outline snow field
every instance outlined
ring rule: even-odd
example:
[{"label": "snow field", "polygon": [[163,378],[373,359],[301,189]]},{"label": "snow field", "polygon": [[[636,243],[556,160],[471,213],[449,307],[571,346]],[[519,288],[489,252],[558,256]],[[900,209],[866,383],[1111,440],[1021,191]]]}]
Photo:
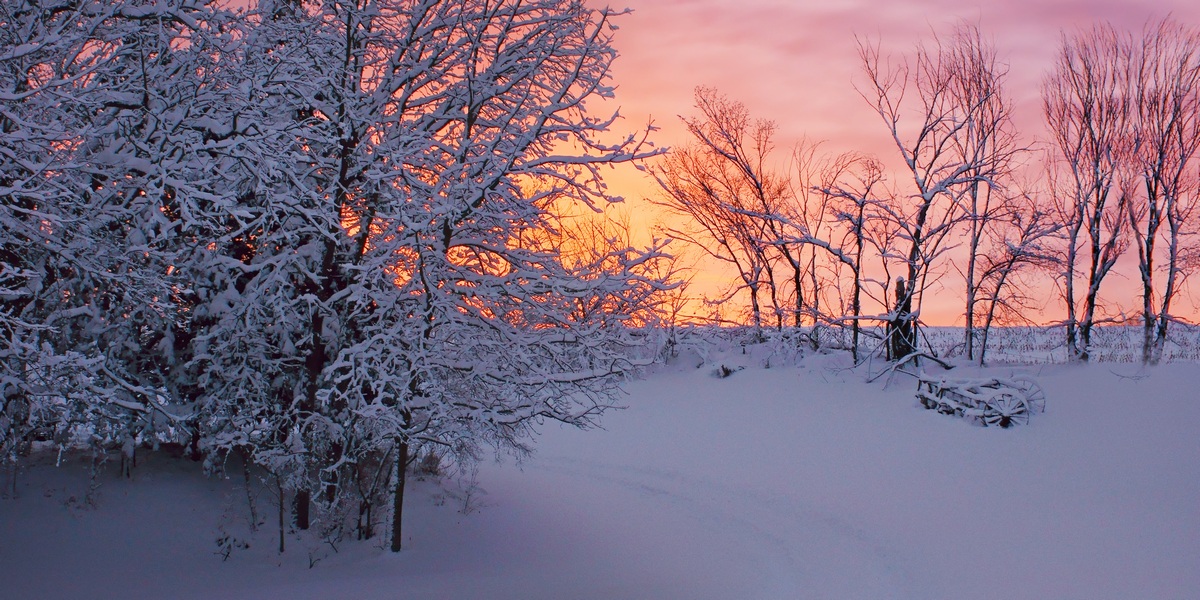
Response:
[{"label": "snow field", "polygon": [[[55,469],[45,464],[23,473],[22,498],[0,500],[0,597],[7,598],[784,598],[1148,598],[1191,598],[1200,586],[1200,404],[1197,400],[1200,364],[1174,364],[1147,370],[1129,364],[989,369],[1004,376],[1016,370],[1033,374],[1048,392],[1048,410],[1023,428],[983,428],[918,407],[909,377],[865,385],[863,372],[843,369],[839,357],[809,357],[798,367],[760,368],[752,356],[726,355],[721,359],[747,368],[721,380],[711,375],[712,367],[671,366],[627,385],[626,409],[606,415],[603,430],[585,431],[545,425],[532,459],[483,463],[466,512],[463,485],[416,482],[407,499],[405,551],[395,556],[383,550],[383,540],[342,542],[336,553],[313,538],[290,536],[286,555],[276,555],[271,506],[260,500],[268,524],[253,536],[244,531],[245,499],[235,466],[228,481],[202,478],[191,464],[153,456],[126,482],[111,467],[103,476],[97,508],[80,506],[86,480],[78,463]],[[221,527],[251,542],[222,563],[215,541]],[[961,366],[953,375],[979,375]]]}]

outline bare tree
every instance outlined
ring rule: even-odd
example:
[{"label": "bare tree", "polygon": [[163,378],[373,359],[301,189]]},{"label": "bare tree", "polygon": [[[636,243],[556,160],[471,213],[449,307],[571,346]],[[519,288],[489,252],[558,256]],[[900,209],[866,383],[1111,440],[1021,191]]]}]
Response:
[{"label": "bare tree", "polygon": [[[769,163],[774,144],[775,125],[772,121],[751,120],[745,105],[728,99],[715,90],[701,87],[696,90],[696,105],[702,116],[682,119],[695,139],[693,144],[671,153],[660,165],[650,170],[665,193],[656,202],[685,219],[685,225],[666,228],[668,234],[702,248],[708,255],[735,266],[741,282],[723,301],[744,288],[749,292],[752,325],[761,332],[765,311],[761,296],[765,293],[775,317],[774,327],[782,330],[785,317],[798,329],[809,316],[814,326],[810,340],[815,348],[822,318],[820,305],[825,280],[819,271],[831,268],[827,261],[849,265],[853,260],[842,249],[813,234],[828,229],[832,215],[829,209],[832,198],[818,184],[830,161],[817,152],[818,145],[802,141],[793,152],[795,170],[791,178],[774,170]],[[790,298],[788,309],[781,304]]]},{"label": "bare tree", "polygon": [[[1092,330],[1097,321],[1101,284],[1129,243],[1124,230],[1131,192],[1128,165],[1133,145],[1131,104],[1128,91],[1131,40],[1108,25],[1099,25],[1090,30],[1063,37],[1060,53],[1043,86],[1043,107],[1057,157],[1051,165],[1052,190],[1060,208],[1064,242],[1060,274],[1066,308],[1066,345],[1072,359],[1087,361]],[[1084,286],[1081,294],[1077,288],[1080,278]]]},{"label": "bare tree", "polygon": [[974,359],[979,316],[977,308],[983,276],[978,264],[983,245],[998,220],[1003,219],[1013,210],[1005,201],[1011,197],[1004,189],[1012,175],[1014,160],[1022,150],[1018,145],[1011,117],[1013,106],[1003,90],[1008,68],[999,63],[994,46],[985,40],[976,26],[962,25],[956,32],[953,44],[947,48],[946,68],[950,71],[950,93],[956,105],[973,108],[974,115],[953,139],[954,148],[962,164],[968,167],[968,180],[960,197],[967,230],[963,275],[966,285],[964,319],[964,346],[966,359]]},{"label": "bare tree", "polygon": [[995,226],[988,229],[990,251],[977,257],[978,283],[976,287],[977,301],[983,308],[977,359],[981,366],[985,362],[989,337],[993,324],[1014,321],[1029,321],[1023,315],[1037,303],[1025,293],[1034,286],[1023,280],[1034,270],[1054,264],[1053,236],[1060,228],[1051,210],[1040,205],[1036,195],[1025,193],[1004,203],[1011,209],[995,217]]},{"label": "bare tree", "polygon": [[[964,217],[963,198],[980,183],[988,183],[1007,157],[995,152],[994,138],[983,144],[982,135],[994,135],[1005,114],[995,98],[1001,73],[973,25],[961,24],[947,42],[935,36],[933,46],[918,45],[915,55],[898,63],[883,60],[878,47],[859,40],[859,56],[868,81],[858,91],[883,121],[905,165],[913,186],[912,201],[879,205],[905,242],[906,285],[898,286],[904,296],[897,299],[892,329],[906,338],[896,348],[907,349],[916,347],[918,318],[925,290],[935,275],[935,267],[946,249],[944,242]],[[915,126],[909,126],[907,116],[915,116]],[[978,76],[980,81],[970,82],[970,76]]]},{"label": "bare tree", "polygon": [[[850,260],[836,263],[850,271],[851,280],[848,307],[849,324],[851,331],[851,351],[853,359],[857,364],[860,340],[863,292],[867,281],[864,271],[866,251],[875,240],[869,225],[879,199],[884,183],[883,165],[876,158],[856,153],[843,153],[830,162],[822,175],[819,191],[833,199],[830,209],[836,222],[842,225],[842,234],[839,245]],[[885,244],[876,244],[876,250],[882,258]]]},{"label": "bare tree", "polygon": [[1200,31],[1168,19],[1146,27],[1140,44],[1131,52],[1132,108],[1135,121],[1137,147],[1133,157],[1144,193],[1133,199],[1128,215],[1137,253],[1140,279],[1142,286],[1143,362],[1159,363],[1165,346],[1168,326],[1172,319],[1171,307],[1188,272],[1180,256],[1184,241],[1195,234],[1194,213],[1196,209],[1197,177],[1197,151],[1200,147]]},{"label": "bare tree", "polygon": [[[666,233],[703,249],[709,256],[731,265],[737,270],[741,282],[722,301],[745,289],[749,294],[752,324],[758,332],[763,326],[762,294],[766,292],[773,307],[778,307],[777,286],[772,272],[773,250],[772,238],[778,238],[777,223],[755,217],[764,212],[779,213],[789,191],[786,180],[771,171],[767,162],[773,147],[775,123],[752,119],[743,103],[731,101],[713,89],[701,87],[695,91],[696,108],[702,113],[700,117],[682,118],[694,140],[692,144],[672,152],[650,171],[663,191],[656,203],[686,218],[686,225],[665,227]],[[794,268],[799,269],[799,256],[790,254],[785,248],[784,255]],[[777,327],[782,324],[782,315],[776,310]]]},{"label": "bare tree", "polygon": [[528,232],[532,239],[525,246],[545,252],[556,250],[564,266],[582,279],[614,278],[627,284],[618,286],[595,286],[601,293],[570,298],[572,319],[581,322],[598,322],[610,327],[621,326],[646,329],[673,322],[682,308],[676,293],[681,286],[681,268],[676,258],[663,252],[669,241],[653,239],[644,250],[638,249],[634,239],[634,229],[628,211],[617,209],[579,214],[565,214],[570,208],[555,209],[551,218],[554,225],[549,228],[542,227]]},{"label": "bare tree", "polygon": [[[793,150],[794,180],[791,193],[792,201],[788,208],[787,221],[793,224],[789,237],[800,241],[795,246],[795,254],[799,261],[793,261],[789,244],[781,244],[780,249],[791,267],[796,299],[795,325],[801,327],[803,313],[807,313],[813,326],[808,336],[813,350],[819,348],[821,331],[831,317],[821,310],[826,288],[836,290],[833,280],[837,274],[829,274],[847,266],[843,260],[827,261],[831,248],[818,240],[827,239],[838,216],[833,209],[836,198],[824,184],[838,175],[835,174],[845,167],[842,156],[833,157],[819,152],[820,144],[802,139]],[[802,276],[807,273],[808,293],[803,295]],[[808,300],[806,308],[802,303],[806,295]],[[851,266],[851,271],[857,271],[856,266]],[[840,258],[849,259],[844,253]]]}]

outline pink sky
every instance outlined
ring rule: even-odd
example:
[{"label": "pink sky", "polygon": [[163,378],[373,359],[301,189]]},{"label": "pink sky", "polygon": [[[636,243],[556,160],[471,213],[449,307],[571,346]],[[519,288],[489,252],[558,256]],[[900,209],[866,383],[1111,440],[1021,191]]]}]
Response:
[{"label": "pink sky", "polygon": [[852,87],[859,78],[855,34],[881,40],[884,48],[903,53],[934,31],[945,34],[959,18],[978,22],[985,35],[993,38],[1002,59],[1010,63],[1010,92],[1016,101],[1021,128],[1030,133],[1041,130],[1039,84],[1058,47],[1060,31],[1084,27],[1103,19],[1136,31],[1149,19],[1171,15],[1184,22],[1200,23],[1200,3],[1193,0],[1109,1],[1019,0],[990,3],[900,0],[882,3],[851,0],[796,1],[782,0],[629,0],[623,3],[635,12],[620,18],[616,44],[621,56],[613,69],[622,111],[634,124],[652,115],[665,130],[659,138],[668,143],[681,138],[676,115],[689,112],[696,85],[710,85],[747,104],[753,114],[778,121],[784,138],[793,139],[803,135],[828,140],[840,149],[864,149],[887,141],[879,123]]},{"label": "pink sky", "polygon": [[[1200,3],[1195,0],[1130,1],[1126,0],[1020,0],[980,3],[928,0],[868,2],[863,0],[628,0],[613,7],[627,6],[635,12],[620,18],[615,45],[621,55],[613,69],[618,101],[629,128],[653,119],[662,129],[654,139],[663,146],[687,142],[677,115],[692,114],[693,89],[698,85],[713,86],[732,99],[745,103],[755,117],[776,120],[781,161],[798,138],[824,140],[827,151],[867,150],[890,162],[896,153],[882,124],[855,90],[853,83],[860,80],[855,34],[880,41],[885,53],[905,54],[934,31],[944,35],[960,18],[974,21],[995,43],[1001,60],[1010,64],[1008,91],[1015,104],[1017,126],[1029,141],[1042,135],[1040,84],[1059,46],[1060,34],[1104,20],[1136,32],[1149,20],[1170,15],[1183,22],[1200,23]],[[633,202],[657,191],[647,179],[624,174],[616,178],[614,188]],[[943,323],[955,322],[958,301],[942,307],[926,306],[926,316]],[[1039,321],[1061,318],[1053,303]],[[1110,285],[1129,287],[1133,280],[1119,275]],[[1180,308],[1195,310],[1195,299],[1188,297]],[[1128,301],[1121,304],[1131,307],[1137,305],[1130,289]],[[962,283],[946,282],[952,290]]]}]

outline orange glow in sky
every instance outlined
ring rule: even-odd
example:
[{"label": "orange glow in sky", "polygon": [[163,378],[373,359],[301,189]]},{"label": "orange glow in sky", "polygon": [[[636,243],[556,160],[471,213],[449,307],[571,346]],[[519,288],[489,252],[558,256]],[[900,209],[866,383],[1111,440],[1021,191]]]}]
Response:
[{"label": "orange glow in sky", "polygon": [[[620,54],[612,72],[625,129],[635,129],[652,119],[661,129],[653,139],[660,145],[680,145],[689,141],[677,115],[692,115],[693,89],[699,85],[710,86],[747,106],[753,116],[778,122],[778,157],[785,162],[793,145],[802,138],[821,141],[826,152],[866,151],[892,164],[898,156],[884,126],[853,87],[861,79],[855,35],[879,41],[885,54],[908,54],[921,40],[930,40],[933,32],[947,36],[954,24],[963,19],[978,24],[985,37],[994,41],[1000,60],[1009,64],[1008,93],[1014,104],[1016,125],[1028,144],[1044,136],[1040,86],[1059,47],[1061,35],[1103,20],[1136,33],[1150,20],[1170,16],[1187,24],[1200,24],[1200,3],[1195,0],[1017,0],[980,3],[945,0],[626,0],[622,2],[588,1],[595,6],[629,7],[635,12],[618,18],[615,45]],[[631,170],[621,170],[610,179],[613,189],[632,203],[634,219],[649,230],[654,218],[639,200],[657,193],[652,181]],[[1129,263],[1105,280],[1103,296],[1137,314],[1136,267]],[[934,294],[947,302],[926,304],[922,319],[935,324],[962,323],[961,292]],[[1045,313],[1032,319],[1044,322],[1063,318],[1055,290],[1047,290]],[[1176,312],[1195,313],[1200,305],[1200,289],[1190,289],[1178,301]],[[700,287],[715,286],[716,274],[699,277]],[[947,277],[947,292],[957,292],[962,283]]]}]

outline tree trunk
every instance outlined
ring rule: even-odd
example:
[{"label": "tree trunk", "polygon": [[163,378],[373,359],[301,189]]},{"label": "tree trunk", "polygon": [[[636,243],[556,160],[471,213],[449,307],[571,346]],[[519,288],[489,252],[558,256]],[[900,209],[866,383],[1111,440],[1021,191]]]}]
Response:
[{"label": "tree trunk", "polygon": [[770,279],[768,285],[769,297],[775,318],[775,326],[776,332],[782,332],[783,316],[783,310],[779,304],[777,287],[775,283],[775,277],[773,273],[770,273]]},{"label": "tree trunk", "polygon": [[816,251],[814,247],[810,257],[809,269],[812,295],[811,294],[812,317],[812,331],[810,337],[810,344],[813,351],[819,350],[820,346],[819,334],[820,324],[820,315],[819,284],[816,266]]},{"label": "tree trunk", "polygon": [[792,282],[795,293],[795,300],[794,327],[798,330],[802,327],[803,323],[802,316],[804,308],[804,296],[802,286],[802,272],[798,265],[793,264]]},{"label": "tree trunk", "polygon": [[752,307],[752,319],[754,330],[754,338],[757,343],[763,340],[762,332],[762,326],[761,309],[758,296],[759,290],[757,284],[750,287]]},{"label": "tree trunk", "polygon": [[978,202],[976,192],[972,190],[972,217],[970,221],[971,229],[967,259],[965,305],[965,325],[964,352],[966,360],[971,361],[975,360],[974,347],[975,325],[975,311],[977,288],[975,277],[975,273],[979,244],[978,225],[975,220],[978,216]]},{"label": "tree trunk", "polygon": [[310,506],[311,502],[309,490],[301,489],[296,492],[293,504],[293,510],[295,523],[298,529],[303,530],[309,529],[310,525]]},{"label": "tree trunk", "polygon": [[[964,353],[967,360],[972,362],[975,358],[975,338],[976,288],[973,283],[969,283],[966,296]],[[975,259],[969,259],[968,278],[974,278]]]},{"label": "tree trunk", "polygon": [[286,500],[281,478],[276,474],[276,479],[278,498],[278,522],[279,544],[279,554],[285,553],[285,506]]},{"label": "tree trunk", "polygon": [[861,309],[860,306],[860,286],[858,280],[858,274],[855,272],[855,281],[852,300],[851,310],[853,319],[851,325],[851,350],[853,363],[857,365],[859,361],[858,351],[860,332],[860,323],[859,318]]},{"label": "tree trunk", "polygon": [[991,327],[994,321],[1001,294],[1009,274],[1013,268],[1013,264],[1011,261],[1007,267],[1001,274],[996,286],[988,299],[987,313],[982,328],[982,332],[981,341],[978,354],[978,363],[981,367],[985,365],[986,355]]},{"label": "tree trunk", "polygon": [[1151,303],[1148,299],[1144,301],[1143,324],[1143,329],[1142,360],[1143,364],[1153,364],[1153,350],[1156,343],[1157,318],[1150,311]]},{"label": "tree trunk", "polygon": [[862,230],[863,209],[860,204],[856,224],[856,249],[855,262],[853,268],[853,293],[851,311],[854,318],[852,325],[852,340],[851,345],[853,362],[857,365],[859,361],[858,351],[859,347],[860,328],[862,278],[861,270],[864,251],[864,242]]},{"label": "tree trunk", "polygon": [[1168,325],[1170,320],[1168,314],[1160,314],[1158,318],[1153,350],[1151,357],[1151,364],[1156,364],[1160,363],[1163,357],[1167,338],[1167,333]]},{"label": "tree trunk", "polygon": [[912,287],[906,288],[904,278],[898,278],[896,285],[896,307],[891,329],[892,360],[901,360],[916,350],[916,333],[912,321],[912,301],[911,297]]},{"label": "tree trunk", "polygon": [[1076,248],[1079,225],[1073,225],[1069,232],[1066,261],[1063,272],[1065,290],[1064,290],[1066,313],[1066,344],[1069,361],[1079,361],[1078,334],[1078,322],[1075,289],[1075,268],[1077,260],[1077,252]]},{"label": "tree trunk", "polygon": [[357,532],[359,541],[369,539],[373,536],[372,523],[372,505],[370,499],[362,499],[359,504],[359,508]]},{"label": "tree trunk", "polygon": [[252,480],[250,472],[251,467],[248,453],[244,448],[239,448],[238,453],[242,460],[243,481],[250,514],[250,526],[251,532],[256,532],[259,525],[257,510],[252,489]]},{"label": "tree trunk", "polygon": [[[1138,246],[1139,262],[1139,269],[1142,285],[1143,317],[1143,331],[1142,360],[1143,364],[1151,364],[1153,360],[1153,349],[1155,342],[1156,325],[1158,320],[1155,314],[1153,285],[1155,237],[1157,233],[1156,221],[1152,203],[1148,227],[1147,236],[1142,244]],[[1136,223],[1130,223],[1136,228]]]},{"label": "tree trunk", "polygon": [[406,480],[406,470],[408,459],[409,449],[406,441],[397,441],[396,474],[397,479],[395,488],[393,506],[391,552],[400,552],[402,543],[402,527],[403,499]]}]

